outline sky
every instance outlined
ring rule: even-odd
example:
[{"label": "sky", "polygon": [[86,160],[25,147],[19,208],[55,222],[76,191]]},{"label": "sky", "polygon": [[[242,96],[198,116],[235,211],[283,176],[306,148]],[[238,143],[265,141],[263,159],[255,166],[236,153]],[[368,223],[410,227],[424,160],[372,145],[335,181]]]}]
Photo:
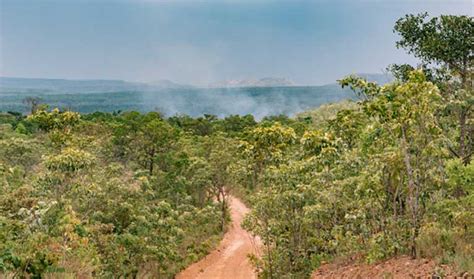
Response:
[{"label": "sky", "polygon": [[426,11],[435,16],[442,14],[458,14],[473,15],[473,4],[471,0],[337,0],[303,1],[298,0],[278,1],[249,0],[245,1],[209,1],[111,0],[0,0],[0,76],[81,79],[118,79],[149,82],[167,79],[180,83],[203,85],[224,80],[269,77],[280,77],[287,78],[301,85],[314,85],[330,83],[350,73],[381,73],[389,63],[416,63],[415,59],[395,47],[397,36],[392,31],[395,20],[408,13],[417,13]]}]

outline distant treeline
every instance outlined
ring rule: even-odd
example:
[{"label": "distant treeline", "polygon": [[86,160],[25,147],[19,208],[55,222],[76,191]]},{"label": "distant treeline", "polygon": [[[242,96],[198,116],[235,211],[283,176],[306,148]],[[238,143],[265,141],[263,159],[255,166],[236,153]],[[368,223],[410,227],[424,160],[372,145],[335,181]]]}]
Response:
[{"label": "distant treeline", "polygon": [[349,91],[341,89],[339,85],[333,85],[310,87],[239,88],[217,89],[218,88],[208,89],[187,88],[177,89],[163,89],[155,91],[140,91],[89,93],[80,92],[66,93],[36,89],[23,90],[3,89],[0,94],[0,111],[14,111],[27,112],[29,108],[23,101],[27,97],[39,98],[43,102],[55,107],[77,111],[83,113],[89,113],[97,111],[102,111],[106,112],[135,110],[143,112],[158,110],[168,116],[180,114],[185,114],[193,116],[199,116],[205,114],[211,114],[222,116],[237,114],[241,115],[252,114],[258,119],[265,116],[282,114],[293,115],[306,109],[320,105],[324,103],[333,102],[354,97]]}]

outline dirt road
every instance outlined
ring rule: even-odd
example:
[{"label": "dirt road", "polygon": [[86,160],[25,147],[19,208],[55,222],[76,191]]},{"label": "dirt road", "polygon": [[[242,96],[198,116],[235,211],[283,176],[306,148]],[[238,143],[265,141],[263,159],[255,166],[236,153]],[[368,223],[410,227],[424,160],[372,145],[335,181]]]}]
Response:
[{"label": "dirt road", "polygon": [[195,263],[176,276],[177,279],[249,279],[256,278],[256,275],[251,264],[248,259],[247,254],[258,254],[259,241],[251,236],[248,232],[243,229],[240,225],[245,215],[249,210],[240,200],[230,196],[229,200],[232,222],[228,231],[219,245],[217,249],[212,252],[199,262]]}]

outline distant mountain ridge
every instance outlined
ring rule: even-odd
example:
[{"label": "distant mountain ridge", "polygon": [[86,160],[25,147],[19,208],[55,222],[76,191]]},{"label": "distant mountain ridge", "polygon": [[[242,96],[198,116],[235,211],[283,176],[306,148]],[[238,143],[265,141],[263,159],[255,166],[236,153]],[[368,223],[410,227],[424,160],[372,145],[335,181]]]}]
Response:
[{"label": "distant mountain ridge", "polygon": [[387,73],[381,74],[361,73],[360,73],[355,74],[355,75],[363,78],[371,82],[375,82],[379,85],[381,85],[392,82],[394,79],[393,75]]},{"label": "distant mountain ridge", "polygon": [[[142,82],[132,82],[121,80],[102,80],[104,79],[90,80],[56,79],[32,78],[6,77],[0,77],[0,93],[4,93],[27,92],[32,90],[37,91],[64,93],[96,93],[119,92],[129,91],[134,92],[146,92],[167,89],[183,89],[198,88],[193,86],[181,84],[168,80],[160,80],[148,83]],[[249,88],[253,87],[257,88],[274,87],[291,87],[297,85],[290,80],[285,78],[265,77],[267,78],[255,79],[231,80],[210,84],[208,88]],[[367,74],[362,73],[357,75],[380,84],[384,84],[393,80],[393,76],[386,74]],[[331,86],[337,84],[333,83]]]},{"label": "distant mountain ridge", "polygon": [[231,80],[223,81],[211,84],[210,87],[215,88],[226,88],[247,87],[278,87],[295,86],[295,83],[290,80],[285,78],[269,77],[258,79],[253,79]]},{"label": "distant mountain ridge", "polygon": [[62,93],[101,93],[127,91],[151,91],[161,89],[165,89],[174,88],[179,89],[188,88],[192,88],[192,86],[179,84],[168,80],[161,80],[149,83],[139,82],[132,82],[121,80],[104,80],[100,79],[96,80],[84,80],[62,79],[27,78],[11,77],[0,77],[0,92],[16,90],[20,91],[39,90]]},{"label": "distant mountain ridge", "polygon": [[148,89],[149,85],[143,83],[133,82],[129,82],[121,80],[80,80],[58,79],[30,78],[8,77],[0,77],[0,88],[2,91],[10,89],[13,90],[42,90],[55,92],[68,93],[80,92],[84,93],[89,92],[110,92],[127,90],[125,91],[142,91]]},{"label": "distant mountain ridge", "polygon": [[165,79],[161,79],[161,80],[149,82],[147,83],[146,84],[157,87],[164,88],[173,88],[177,89],[190,88],[194,88],[195,86],[184,84],[177,83],[173,81]]}]

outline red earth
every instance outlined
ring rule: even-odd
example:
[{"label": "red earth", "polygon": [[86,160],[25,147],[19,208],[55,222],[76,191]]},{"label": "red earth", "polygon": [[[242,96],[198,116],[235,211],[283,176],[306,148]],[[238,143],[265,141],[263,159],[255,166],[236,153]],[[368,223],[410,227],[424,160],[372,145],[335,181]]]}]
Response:
[{"label": "red earth", "polygon": [[241,223],[245,215],[249,210],[241,201],[234,197],[230,196],[229,199],[232,222],[229,229],[222,240],[217,249],[213,251],[200,261],[193,264],[176,276],[177,279],[249,279],[258,278],[249,260],[248,255],[252,254],[259,256],[259,251],[260,241],[251,235],[241,227]]},{"label": "red earth", "polygon": [[377,279],[390,279],[421,278],[466,278],[473,279],[473,275],[455,273],[452,268],[446,265],[442,265],[436,264],[434,260],[420,259],[412,259],[407,256],[400,256],[375,264],[353,263],[355,262],[340,264],[324,264],[312,274],[312,279],[341,279],[345,278],[358,279],[372,278]]},{"label": "red earth", "polygon": [[[241,223],[245,215],[250,211],[241,201],[234,197],[230,196],[229,199],[232,222],[228,230],[223,239],[217,248],[201,260],[193,264],[176,276],[177,279],[256,279],[257,275],[249,260],[249,254],[260,256],[260,250],[261,244],[259,240],[251,235],[241,227]],[[434,260],[420,259],[412,259],[407,256],[400,256],[381,262],[374,264],[370,264],[360,263],[353,260],[348,262],[338,263],[324,264],[312,274],[311,279],[369,279],[379,279],[434,278],[465,278],[474,279],[473,275],[455,273],[452,268],[446,265],[438,265]]]}]

